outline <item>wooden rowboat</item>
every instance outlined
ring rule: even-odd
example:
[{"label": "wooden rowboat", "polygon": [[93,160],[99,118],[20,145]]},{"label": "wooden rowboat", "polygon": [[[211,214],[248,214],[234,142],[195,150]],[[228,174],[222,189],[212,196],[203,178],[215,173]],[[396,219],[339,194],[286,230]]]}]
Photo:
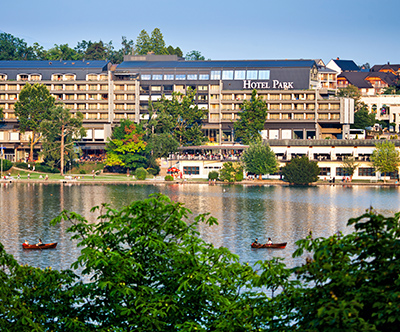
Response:
[{"label": "wooden rowboat", "polygon": [[23,249],[28,250],[39,250],[48,249],[52,249],[56,248],[57,244],[58,243],[50,243],[38,245],[34,244],[31,245],[23,243],[22,245]]},{"label": "wooden rowboat", "polygon": [[284,249],[286,247],[287,243],[286,242],[284,243],[263,244],[259,244],[253,243],[251,245],[252,248],[262,248],[279,249]]}]

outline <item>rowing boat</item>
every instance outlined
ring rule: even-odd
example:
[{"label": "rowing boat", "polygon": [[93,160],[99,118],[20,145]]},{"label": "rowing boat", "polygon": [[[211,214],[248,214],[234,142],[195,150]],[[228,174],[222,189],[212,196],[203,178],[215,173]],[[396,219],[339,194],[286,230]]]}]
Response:
[{"label": "rowing boat", "polygon": [[50,243],[38,245],[36,244],[31,244],[33,245],[23,243],[22,245],[23,249],[28,250],[39,250],[48,249],[52,249],[56,248],[57,244],[58,243]]},{"label": "rowing boat", "polygon": [[286,247],[287,243],[286,242],[284,243],[280,243],[266,244],[252,243],[251,246],[253,248],[263,248],[280,249],[284,249]]}]

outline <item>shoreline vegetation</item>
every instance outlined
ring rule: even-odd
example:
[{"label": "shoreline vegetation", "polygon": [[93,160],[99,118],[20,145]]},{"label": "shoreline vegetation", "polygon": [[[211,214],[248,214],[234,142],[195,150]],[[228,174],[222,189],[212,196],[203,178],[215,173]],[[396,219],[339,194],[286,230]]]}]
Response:
[{"label": "shoreline vegetation", "polygon": [[[194,184],[225,185],[229,184],[256,185],[274,185],[289,186],[289,183],[281,180],[275,179],[257,180],[259,179],[249,180],[245,180],[234,182],[228,182],[218,181],[209,183],[208,179],[194,179],[189,177],[182,179],[167,181],[161,176],[150,177],[145,180],[137,180],[132,175],[111,173],[102,173],[97,175],[89,174],[67,174],[63,176],[59,174],[38,172],[13,168],[9,171],[3,172],[3,176],[0,180],[0,183],[45,183],[58,184],[62,183],[77,184],[163,184]],[[355,180],[351,182],[344,182],[340,179],[336,179],[334,183],[329,182],[328,179],[318,181],[310,184],[310,186],[371,186],[396,187],[400,184],[395,180],[388,180],[385,182],[381,181]],[[18,173],[20,177],[18,180]],[[45,178],[47,174],[48,179]],[[9,175],[11,173],[11,179]]]}]

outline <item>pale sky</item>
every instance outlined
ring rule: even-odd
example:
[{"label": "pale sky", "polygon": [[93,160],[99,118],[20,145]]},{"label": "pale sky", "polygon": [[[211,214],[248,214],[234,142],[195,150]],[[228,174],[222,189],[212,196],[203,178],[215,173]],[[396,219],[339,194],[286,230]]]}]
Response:
[{"label": "pale sky", "polygon": [[198,50],[208,59],[216,60],[269,59],[322,59],[326,64],[330,59],[338,57],[344,60],[353,60],[359,65],[367,62],[371,64],[400,63],[400,48],[398,26],[399,0],[338,0],[334,1],[322,0],[219,0],[184,1],[170,0],[121,0],[113,2],[102,0],[71,0],[67,1],[31,0],[20,0],[16,1],[2,1],[1,10],[0,30],[23,39],[30,45],[36,42],[48,49],[56,44],[69,44],[73,49],[81,40],[111,42],[119,50],[122,36],[135,40],[143,28],[150,34],[154,28],[159,28],[163,34],[166,45],[179,46],[185,54],[192,50]]}]

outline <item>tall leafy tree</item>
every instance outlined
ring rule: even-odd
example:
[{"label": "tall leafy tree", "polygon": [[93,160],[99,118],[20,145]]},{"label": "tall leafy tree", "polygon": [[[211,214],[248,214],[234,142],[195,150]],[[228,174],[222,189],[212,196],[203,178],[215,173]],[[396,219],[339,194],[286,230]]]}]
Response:
[{"label": "tall leafy tree", "polygon": [[343,159],[342,163],[342,167],[345,173],[348,174],[349,174],[350,178],[351,180],[353,176],[355,171],[359,165],[360,164],[356,162],[354,157],[350,157],[346,156]]},{"label": "tall leafy tree", "polygon": [[79,112],[74,115],[72,115],[70,111],[61,105],[58,105],[50,110],[48,118],[43,120],[40,127],[43,137],[43,154],[46,160],[51,162],[51,166],[58,164],[60,165],[61,175],[64,175],[65,156],[72,162],[75,156],[74,147],[74,142],[84,137],[86,133],[83,124],[83,114]]},{"label": "tall leafy tree", "polygon": [[241,107],[240,118],[234,125],[236,138],[242,140],[243,144],[250,144],[250,143],[261,139],[261,130],[263,130],[267,115],[267,108],[265,102],[260,98],[262,97],[257,97],[257,91],[253,89],[252,94],[250,101],[245,100]]},{"label": "tall leafy tree", "polygon": [[260,139],[258,141],[251,143],[248,149],[245,150],[243,154],[241,159],[244,164],[245,170],[248,172],[259,175],[259,180],[263,174],[272,174],[276,172],[278,168],[277,160],[275,154],[272,150],[268,144],[264,144]]},{"label": "tall leafy tree", "polygon": [[166,133],[152,134],[148,141],[149,145],[150,150],[151,149],[152,153],[155,158],[168,157],[170,153],[174,153],[174,152],[178,151],[179,143],[173,136],[171,133],[168,133],[164,132]]},{"label": "tall leafy tree", "polygon": [[141,125],[137,125],[129,120],[123,120],[118,127],[114,128],[113,134],[106,145],[107,157],[105,163],[108,166],[120,166],[124,168],[134,170],[140,167],[144,167],[147,165],[146,146],[147,144],[144,140],[144,131]]},{"label": "tall leafy tree", "polygon": [[173,55],[177,55],[178,57],[182,57],[183,55],[183,54],[182,50],[178,47],[174,48],[173,46],[169,45],[167,48],[167,50],[168,54]]},{"label": "tall leafy tree", "polygon": [[367,107],[365,106],[363,107],[362,107],[354,113],[354,124],[351,125],[351,128],[360,129],[364,129],[368,127],[372,127],[375,123],[376,122],[375,115],[374,113],[369,113]]},{"label": "tall leafy tree", "polygon": [[379,143],[375,144],[375,148],[371,156],[371,160],[375,169],[384,175],[386,173],[398,171],[398,169],[400,162],[400,158],[399,151],[396,150],[394,143],[386,140]]},{"label": "tall leafy tree", "polygon": [[307,185],[318,180],[318,175],[320,171],[317,161],[310,161],[305,155],[301,157],[295,158],[288,162],[282,169],[282,174],[285,180],[287,180],[290,184],[299,185]]},{"label": "tall leafy tree", "polygon": [[34,145],[41,139],[41,131],[40,126],[42,121],[49,118],[51,110],[55,107],[55,98],[50,93],[47,87],[43,84],[36,83],[31,86],[28,82],[20,92],[19,99],[15,104],[15,113],[18,118],[21,133],[31,130],[32,134],[30,140],[30,154],[29,159],[33,162],[33,151]]},{"label": "tall leafy tree", "polygon": [[46,54],[46,55],[47,60],[75,60],[79,59],[79,56],[76,51],[72,48],[70,48],[68,44],[61,44],[59,45],[55,44],[53,48],[49,49]]},{"label": "tall leafy tree", "polygon": [[101,41],[90,44],[87,48],[85,54],[85,59],[90,60],[105,60],[107,56],[106,53],[106,49],[102,41]]},{"label": "tall leafy tree", "polygon": [[133,40],[129,40],[124,36],[122,36],[122,43],[121,41],[123,53],[125,55],[129,55],[133,54],[134,45],[134,41]]},{"label": "tall leafy tree", "polygon": [[0,60],[31,60],[36,59],[32,48],[28,46],[26,42],[22,39],[13,36],[13,35],[4,32],[0,34]]},{"label": "tall leafy tree", "polygon": [[159,28],[155,28],[152,32],[151,34],[150,41],[150,50],[156,54],[160,55],[164,54],[168,54],[163,36]]},{"label": "tall leafy tree", "polygon": [[149,126],[155,128],[155,133],[171,133],[180,145],[200,145],[207,140],[202,131],[202,122],[208,111],[204,109],[200,109],[194,102],[196,91],[189,88],[186,93],[186,95],[178,92],[172,92],[172,99],[167,99],[164,95],[160,100],[150,104],[150,109],[153,113]]},{"label": "tall leafy tree", "polygon": [[136,41],[135,48],[135,53],[139,55],[145,55],[149,52],[151,51],[151,44],[150,37],[146,30],[142,30],[139,34]]}]

